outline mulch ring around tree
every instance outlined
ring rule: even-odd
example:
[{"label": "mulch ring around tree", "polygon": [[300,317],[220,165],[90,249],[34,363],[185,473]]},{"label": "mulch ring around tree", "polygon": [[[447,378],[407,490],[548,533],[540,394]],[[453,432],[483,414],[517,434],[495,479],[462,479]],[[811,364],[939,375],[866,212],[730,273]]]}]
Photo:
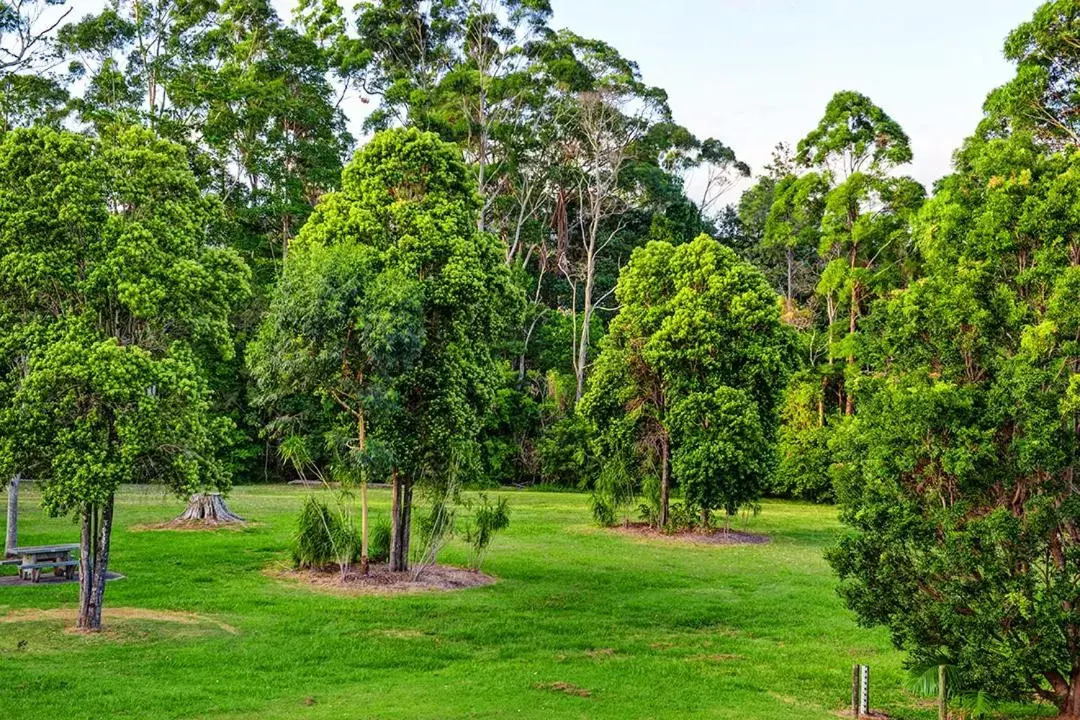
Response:
[{"label": "mulch ring around tree", "polygon": [[261,523],[248,521],[240,522],[220,522],[189,520],[173,520],[159,523],[142,523],[129,526],[127,531],[136,532],[177,531],[186,532],[198,532],[223,530],[228,531],[243,531],[250,528],[261,526]]},{"label": "mulch ring around tree", "polygon": [[680,541],[694,544],[711,545],[760,545],[770,542],[770,537],[762,534],[743,532],[733,530],[715,529],[708,530],[692,529],[673,531],[661,531],[646,523],[632,523],[628,525],[620,525],[612,527],[613,531],[648,540]]},{"label": "mulch ring around tree", "polygon": [[413,570],[402,572],[390,572],[388,564],[371,564],[367,575],[360,574],[359,567],[351,568],[343,578],[338,568],[296,570],[292,569],[271,568],[266,571],[269,575],[320,591],[354,595],[384,595],[436,591],[450,591],[490,585],[496,582],[496,578],[481,572],[459,567],[442,564],[426,567],[416,580]]}]

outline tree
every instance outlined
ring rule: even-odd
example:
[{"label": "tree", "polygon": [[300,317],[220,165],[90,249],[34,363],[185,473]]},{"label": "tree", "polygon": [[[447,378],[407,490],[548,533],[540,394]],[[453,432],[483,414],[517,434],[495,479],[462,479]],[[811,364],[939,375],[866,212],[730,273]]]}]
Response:
[{"label": "tree", "polygon": [[756,498],[770,469],[777,424],[776,413],[790,361],[790,336],[780,321],[780,303],[761,273],[711,238],[704,236],[681,246],[655,240],[635,251],[620,276],[616,292],[621,308],[602,344],[595,371],[580,408],[599,430],[600,453],[610,465],[632,465],[641,474],[659,477],[658,525],[667,526],[672,480],[682,483],[685,497],[707,517],[712,510],[722,509],[730,515],[742,504]]},{"label": "tree", "polygon": [[407,570],[413,490],[420,482],[437,492],[454,486],[457,475],[476,454],[475,442],[482,415],[491,402],[500,373],[494,350],[521,304],[496,239],[477,230],[478,200],[474,183],[457,150],[431,134],[412,129],[379,132],[344,170],[341,191],[324,196],[295,243],[300,260],[287,271],[255,353],[255,369],[265,389],[288,399],[317,393],[352,418],[356,431],[354,448],[362,461],[373,461],[376,447],[393,484],[391,570]]},{"label": "tree", "polygon": [[0,0],[0,133],[15,127],[26,127],[36,123],[57,124],[64,114],[68,95],[56,75],[55,69],[61,62],[62,56],[55,39],[56,29],[63,24],[74,8],[66,6],[68,0]]},{"label": "tree", "polygon": [[[858,322],[866,306],[877,296],[904,284],[909,241],[906,223],[925,197],[925,191],[914,179],[890,177],[889,170],[912,160],[909,138],[895,121],[867,97],[856,92],[842,91],[833,96],[819,125],[798,143],[796,159],[801,165],[827,172],[833,183],[825,197],[821,220],[820,254],[827,260],[816,290],[823,299],[828,331],[828,366],[823,368],[828,384],[834,384],[839,404],[846,415],[854,414],[852,395],[835,376],[842,374],[833,364],[834,358],[846,356],[846,375],[857,375]],[[846,324],[841,318],[846,305]]]},{"label": "tree", "polygon": [[235,303],[247,292],[248,271],[236,254],[220,246],[221,205],[199,191],[182,149],[139,129],[128,129],[94,140],[73,133],[39,129],[9,131],[0,142],[0,356],[0,474],[31,473],[43,481],[43,504],[52,515],[74,514],[82,520],[79,628],[99,630],[111,535],[114,493],[121,483],[160,480],[182,495],[205,485],[225,486],[228,481],[218,456],[222,437],[230,431],[230,421],[212,416],[205,367],[213,356],[233,351],[227,319]]},{"label": "tree", "polygon": [[1080,104],[1080,5],[1074,0],[1054,0],[1040,6],[1030,21],[1023,24],[1010,33],[1005,44],[1005,57],[1017,64],[1017,76],[988,96],[985,107],[987,114],[983,130],[1006,133],[1011,129],[1031,132],[1038,141],[1053,149],[1060,149],[1080,143],[1080,122],[1077,111]]},{"label": "tree", "polygon": [[424,335],[420,282],[386,266],[378,248],[354,241],[326,244],[306,233],[301,236],[279,282],[257,339],[249,345],[248,361],[252,371],[256,403],[272,415],[266,428],[286,449],[290,443],[305,445],[324,439],[335,478],[349,482],[358,479],[361,490],[361,568],[368,573],[368,524],[367,479],[372,470],[379,471],[380,450],[369,443],[370,427],[395,421],[402,410],[392,389],[396,377],[415,370]]},{"label": "tree", "polygon": [[768,250],[777,250],[783,255],[783,289],[786,315],[795,323],[796,309],[813,295],[815,278],[818,263],[815,262],[820,241],[822,216],[825,209],[825,198],[829,188],[829,177],[812,171],[801,176],[787,175],[776,181],[772,194],[772,203],[766,216],[762,246]]},{"label": "tree", "polygon": [[925,276],[881,305],[870,317],[871,371],[855,388],[862,409],[835,447],[837,483],[844,521],[853,531],[829,557],[842,580],[841,594],[865,624],[884,624],[917,665],[953,665],[965,688],[1003,699],[1022,699],[1033,693],[1056,704],[1063,718],[1080,717],[1080,574],[1080,511],[1075,486],[1080,444],[1080,246],[1076,238],[1080,159],[1074,154],[1047,155],[1030,136],[1018,132],[1006,138],[972,139],[957,156],[957,172],[940,183],[936,196],[921,212],[917,230],[926,264]]}]

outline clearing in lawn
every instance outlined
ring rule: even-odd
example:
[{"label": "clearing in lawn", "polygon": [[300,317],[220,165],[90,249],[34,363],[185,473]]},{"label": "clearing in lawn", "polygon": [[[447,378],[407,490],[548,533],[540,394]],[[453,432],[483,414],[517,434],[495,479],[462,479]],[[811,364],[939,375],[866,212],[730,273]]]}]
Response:
[{"label": "clearing in lawn", "polygon": [[[592,526],[585,495],[510,491],[512,524],[496,538],[483,569],[498,582],[465,590],[389,596],[324,592],[273,576],[285,568],[296,516],[310,489],[267,486],[238,488],[228,497],[231,508],[254,522],[243,529],[205,532],[131,531],[174,518],[183,504],[154,487],[127,487],[119,494],[110,567],[127,577],[107,585],[102,636],[67,635],[78,589],[76,584],[0,588],[0,652],[0,718],[394,718],[519,717],[800,719],[834,717],[849,702],[851,666],[858,661],[872,666],[874,706],[898,718],[930,718],[932,711],[904,691],[905,674],[883,631],[859,629],[838,598],[821,550],[839,533],[834,508],[768,501],[749,529],[771,536],[767,544],[723,546],[644,539]],[[27,492],[20,519],[21,540],[40,544],[73,534],[70,521],[46,519],[38,508],[38,492]],[[439,559],[464,566],[467,549],[455,540]],[[389,492],[372,491],[374,513],[388,513]]]}]

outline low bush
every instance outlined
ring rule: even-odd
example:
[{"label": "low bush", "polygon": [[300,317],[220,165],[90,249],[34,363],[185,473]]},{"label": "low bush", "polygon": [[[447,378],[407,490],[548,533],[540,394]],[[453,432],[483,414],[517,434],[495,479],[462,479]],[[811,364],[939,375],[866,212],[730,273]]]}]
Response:
[{"label": "low bush", "polygon": [[313,494],[305,501],[300,513],[292,553],[293,565],[298,568],[325,568],[332,565],[347,566],[359,560],[361,549],[360,537],[351,519],[339,511],[333,509]]}]

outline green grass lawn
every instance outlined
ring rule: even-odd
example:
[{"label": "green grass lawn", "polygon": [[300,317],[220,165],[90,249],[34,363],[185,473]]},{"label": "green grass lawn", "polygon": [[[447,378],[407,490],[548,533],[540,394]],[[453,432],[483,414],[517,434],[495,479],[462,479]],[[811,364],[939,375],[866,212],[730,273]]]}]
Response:
[{"label": "green grass lawn", "polygon": [[[483,569],[500,579],[491,586],[452,592],[391,596],[328,595],[269,576],[264,570],[285,564],[296,512],[308,490],[275,486],[236,488],[229,506],[258,523],[242,531],[189,532],[132,530],[132,525],[169,520],[183,504],[150,487],[126,489],[118,498],[110,567],[127,577],[107,584],[106,608],[124,608],[191,612],[235,628],[235,634],[213,622],[187,624],[141,619],[120,620],[100,636],[73,635],[56,619],[0,623],[0,718],[530,718],[722,718],[791,720],[834,717],[848,699],[852,663],[871,665],[873,705],[897,718],[931,718],[930,707],[905,693],[901,656],[891,649],[885,631],[859,629],[840,601],[822,552],[840,530],[833,508],[769,501],[750,529],[772,535],[772,543],[760,546],[695,546],[676,541],[647,541],[592,527],[584,495],[510,491],[512,528],[496,538]],[[76,585],[0,587],[0,617],[15,610],[72,607],[77,601]],[[44,518],[34,492],[23,492],[19,544],[77,541],[74,523]],[[441,559],[463,564],[464,548],[452,542]],[[389,493],[372,491],[375,510],[387,512]],[[586,697],[550,687],[558,682],[587,691]]]}]

